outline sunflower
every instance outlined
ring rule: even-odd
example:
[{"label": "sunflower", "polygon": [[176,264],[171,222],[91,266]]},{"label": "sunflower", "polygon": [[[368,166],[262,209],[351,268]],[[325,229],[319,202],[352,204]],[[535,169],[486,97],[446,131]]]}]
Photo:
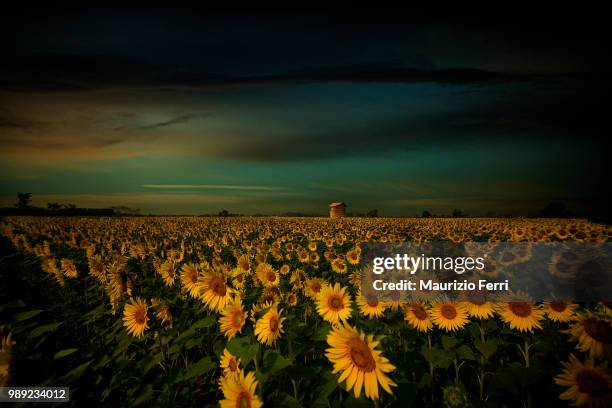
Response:
[{"label": "sunflower", "polygon": [[464,388],[458,385],[447,385],[442,390],[442,399],[444,407],[449,408],[466,408],[471,406],[469,398]]},{"label": "sunflower", "polygon": [[303,286],[303,282],[305,281],[307,277],[304,271],[300,269],[299,269],[292,272],[290,278],[290,284],[295,288],[300,288]]},{"label": "sunflower", "polygon": [[234,268],[231,273],[233,287],[237,289],[243,289],[244,287],[245,282],[246,278],[246,274],[242,272],[243,271],[239,268]]},{"label": "sunflower", "polygon": [[257,320],[255,327],[255,334],[260,343],[269,345],[273,345],[284,331],[283,328],[283,321],[287,318],[281,317],[282,311],[278,312],[274,304],[260,319]]},{"label": "sunflower", "polygon": [[309,262],[310,258],[308,252],[304,251],[305,250],[302,250],[298,251],[298,259],[300,262],[305,263]]},{"label": "sunflower", "polygon": [[296,306],[298,302],[298,298],[297,293],[292,291],[293,292],[289,292],[285,297],[285,302],[291,306]]},{"label": "sunflower", "polygon": [[279,275],[270,264],[266,263],[260,263],[256,269],[256,274],[258,278],[263,285],[267,287],[274,286],[278,286],[279,282]]},{"label": "sunflower", "polygon": [[360,249],[357,247],[351,250],[346,254],[346,258],[350,264],[355,265],[359,264],[360,258],[360,253],[361,255]]},{"label": "sunflower", "polygon": [[360,313],[365,316],[370,318],[377,317],[382,317],[386,308],[386,303],[379,300],[375,293],[368,293],[366,294],[357,296],[357,303],[359,307]]},{"label": "sunflower", "polygon": [[569,341],[573,342],[577,342],[577,348],[583,352],[589,352],[590,357],[596,357],[600,358],[605,356],[609,359],[612,359],[612,328],[610,320],[606,318],[599,317],[590,312],[588,312],[578,317],[577,321],[566,331],[563,332],[571,335]]},{"label": "sunflower", "polygon": [[201,297],[207,308],[214,311],[222,311],[232,300],[233,289],[226,285],[225,278],[221,273],[211,272],[206,272],[200,279],[198,283],[198,288],[200,289]]},{"label": "sunflower", "polygon": [[290,272],[290,268],[289,265],[285,264],[283,264],[280,269],[279,271],[281,275],[286,275]]},{"label": "sunflower", "polygon": [[176,274],[176,268],[174,262],[169,259],[159,266],[159,270],[158,272],[161,276],[166,286],[173,286]]},{"label": "sunflower", "polygon": [[532,302],[524,301],[511,301],[507,302],[502,302],[498,303],[498,313],[503,321],[509,324],[511,329],[516,329],[522,332],[533,332],[533,329],[541,329],[542,327],[540,322],[543,317],[543,311]]},{"label": "sunflower", "polygon": [[327,283],[323,279],[319,278],[308,278],[305,283],[304,288],[304,294],[314,300],[318,295],[323,288]]},{"label": "sunflower", "polygon": [[467,312],[462,304],[448,301],[438,302],[434,303],[430,311],[432,322],[445,331],[455,331],[464,327],[468,322]]},{"label": "sunflower", "polygon": [[348,271],[347,266],[344,260],[339,258],[338,258],[331,262],[332,269],[334,272],[342,274],[346,273]]},{"label": "sunflower", "polygon": [[556,322],[569,322],[575,320],[574,316],[574,312],[578,305],[570,302],[562,301],[550,301],[543,304],[543,310],[549,319]]},{"label": "sunflower", "polygon": [[222,356],[220,362],[220,366],[223,370],[224,376],[238,374],[240,370],[240,359],[229,352],[227,348],[225,348]]},{"label": "sunflower", "polygon": [[199,274],[197,266],[190,264],[186,264],[181,267],[181,273],[180,278],[182,286],[188,291],[189,295],[195,298],[198,298],[200,294],[199,292],[198,283]]},{"label": "sunflower", "polygon": [[76,278],[78,274],[77,269],[73,261],[69,259],[63,258],[65,259],[61,259],[60,263],[61,265],[61,269],[65,276],[66,276],[70,278]]},{"label": "sunflower", "polygon": [[555,379],[556,384],[569,388],[560,394],[560,399],[571,401],[571,405],[580,406],[599,407],[604,408],[612,406],[612,378],[605,370],[605,363],[599,366],[595,365],[592,359],[583,363],[571,353],[568,362],[563,362],[564,369]]},{"label": "sunflower", "polygon": [[168,323],[170,327],[172,327],[173,317],[170,310],[168,303],[157,298],[153,298],[151,301],[151,306],[157,309],[156,316],[163,323]]},{"label": "sunflower", "polygon": [[247,319],[247,313],[243,310],[241,298],[237,296],[234,301],[221,311],[221,316],[219,320],[220,329],[229,340],[233,338],[238,333],[240,333]]},{"label": "sunflower", "polygon": [[495,303],[487,301],[483,298],[476,298],[470,298],[462,303],[467,312],[469,316],[479,319],[486,320],[493,317],[495,312]]},{"label": "sunflower", "polygon": [[148,328],[147,306],[145,301],[138,297],[136,300],[132,299],[125,305],[123,317],[124,326],[125,326],[129,334],[135,337],[139,337],[143,335],[145,330]]},{"label": "sunflower", "polygon": [[10,379],[11,364],[13,359],[12,352],[12,348],[15,343],[12,339],[12,334],[6,326],[0,326],[0,387],[3,387],[7,385]]},{"label": "sunflower", "polygon": [[261,303],[266,303],[268,302],[273,303],[277,303],[281,300],[282,294],[279,287],[277,286],[275,286],[265,287],[261,294],[259,299]]},{"label": "sunflower", "polygon": [[351,299],[346,287],[341,287],[339,283],[332,285],[330,284],[324,287],[319,294],[316,301],[317,310],[323,319],[333,324],[337,324],[339,322],[346,322],[349,318],[351,314],[351,309],[350,305]]},{"label": "sunflower", "polygon": [[423,332],[428,332],[433,328],[433,324],[431,320],[429,310],[424,304],[418,303],[410,303],[404,307],[404,312],[405,316],[404,318],[408,323],[411,326],[417,330]]},{"label": "sunflower", "polygon": [[237,262],[237,266],[243,273],[247,273],[250,272],[250,264],[247,256],[246,255],[242,255],[238,258]]},{"label": "sunflower", "polygon": [[223,400],[219,401],[221,408],[234,408],[239,407],[260,408],[263,404],[255,393],[257,382],[254,373],[249,373],[245,376],[242,370],[235,374],[237,375],[224,377],[221,382],[221,387],[224,398]]},{"label": "sunflower", "polygon": [[346,382],[347,391],[353,389],[355,397],[359,398],[363,386],[366,397],[376,400],[379,396],[379,386],[392,395],[391,386],[397,386],[385,373],[391,372],[396,368],[383,356],[381,351],[376,349],[380,342],[374,340],[373,335],[366,335],[346,323],[333,329],[327,336],[327,342],[330,347],[326,351],[326,356],[334,366],[333,373],[341,373],[338,379],[338,383]]}]

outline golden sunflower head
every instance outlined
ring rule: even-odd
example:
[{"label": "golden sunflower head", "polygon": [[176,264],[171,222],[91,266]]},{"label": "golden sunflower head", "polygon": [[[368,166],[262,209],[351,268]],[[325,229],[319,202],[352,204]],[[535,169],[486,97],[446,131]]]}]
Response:
[{"label": "golden sunflower head", "polygon": [[346,287],[341,287],[339,283],[333,285],[329,284],[322,289],[319,294],[316,302],[317,306],[317,310],[323,319],[333,324],[340,322],[346,322],[349,318],[352,312],[350,304],[351,300]]},{"label": "golden sunflower head", "polygon": [[145,301],[139,297],[135,299],[131,299],[130,302],[125,305],[123,317],[124,326],[125,326],[129,334],[135,337],[139,337],[143,335],[148,326],[147,306]]},{"label": "golden sunflower head", "polygon": [[397,386],[386,374],[393,371],[395,367],[383,356],[381,351],[376,349],[380,342],[374,340],[373,335],[368,336],[347,324],[335,327],[328,335],[326,340],[330,347],[326,351],[326,356],[334,366],[333,373],[342,373],[338,379],[339,384],[345,381],[348,392],[352,389],[357,399],[360,395],[363,386],[367,398],[378,399],[379,395],[379,384],[388,393],[392,394],[391,386]]}]

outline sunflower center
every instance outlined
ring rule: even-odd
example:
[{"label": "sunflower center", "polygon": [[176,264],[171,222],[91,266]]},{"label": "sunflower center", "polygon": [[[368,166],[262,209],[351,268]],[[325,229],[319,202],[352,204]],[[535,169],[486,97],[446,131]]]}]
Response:
[{"label": "sunflower center", "polygon": [[213,292],[219,296],[225,296],[227,291],[226,286],[222,279],[218,277],[213,277],[211,280],[210,284],[210,288],[211,288]]},{"label": "sunflower center", "polygon": [[426,320],[427,316],[427,314],[425,310],[422,306],[417,306],[413,307],[412,311],[416,318],[420,320]]},{"label": "sunflower center", "polygon": [[557,312],[562,312],[567,309],[567,305],[565,302],[561,301],[554,301],[550,302],[550,308],[553,310]]},{"label": "sunflower center", "polygon": [[237,361],[233,358],[231,358],[229,362],[229,367],[230,371],[234,372],[237,371]]},{"label": "sunflower center", "polygon": [[311,290],[315,293],[316,293],[320,292],[321,288],[321,284],[317,282],[316,282],[311,285]]},{"label": "sunflower center", "polygon": [[584,320],[584,329],[589,336],[598,341],[605,344],[612,344],[612,327],[609,322],[592,317]]},{"label": "sunflower center", "polygon": [[509,305],[510,310],[517,316],[522,317],[526,317],[530,316],[531,312],[531,306],[529,303],[525,302],[510,302]]},{"label": "sunflower center", "polygon": [[597,371],[589,369],[584,369],[576,375],[576,380],[578,387],[580,391],[589,395],[593,397],[602,397],[606,395],[607,391],[607,383],[606,379],[601,376]]},{"label": "sunflower center", "polygon": [[269,270],[266,277],[269,282],[274,282],[276,279],[276,274],[274,272],[270,271]]},{"label": "sunflower center", "polygon": [[348,346],[351,359],[354,364],[361,370],[366,372],[370,372],[374,370],[376,366],[372,353],[368,345],[364,341],[357,337],[350,339]]},{"label": "sunflower center", "polygon": [[237,311],[234,315],[233,322],[234,320],[234,324],[238,326],[242,324],[243,318],[242,312],[241,311]]},{"label": "sunflower center", "polygon": [[196,284],[198,280],[198,278],[197,273],[193,272],[194,273],[191,273],[190,279],[192,283]]},{"label": "sunflower center", "polygon": [[343,304],[341,299],[338,297],[335,296],[331,298],[328,303],[330,308],[334,310],[339,310],[343,308]]},{"label": "sunflower center", "polygon": [[251,402],[248,393],[245,391],[241,391],[236,400],[236,408],[251,408]]},{"label": "sunflower center", "polygon": [[140,325],[144,324],[146,320],[145,311],[144,309],[140,308],[135,312],[134,317],[135,321]]},{"label": "sunflower center", "polygon": [[367,304],[371,307],[377,307],[379,303],[377,299],[375,298],[368,298],[367,300]]},{"label": "sunflower center", "polygon": [[440,311],[443,317],[450,320],[454,319],[457,315],[457,311],[454,306],[448,305],[443,305]]},{"label": "sunflower center", "polygon": [[272,333],[276,333],[278,331],[279,327],[279,320],[277,316],[271,316],[269,320],[269,328]]}]

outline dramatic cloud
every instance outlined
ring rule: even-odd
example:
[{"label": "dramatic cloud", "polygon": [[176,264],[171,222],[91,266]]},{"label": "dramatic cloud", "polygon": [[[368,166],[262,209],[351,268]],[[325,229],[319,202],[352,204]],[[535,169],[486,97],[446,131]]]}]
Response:
[{"label": "dramatic cloud", "polygon": [[[81,205],[137,205],[156,211],[197,213],[227,208],[236,212],[324,212],[326,201],[349,201],[351,212],[375,208],[397,214],[418,213],[420,207],[443,211],[454,205],[482,213],[494,208],[525,213],[552,199],[591,199],[608,193],[595,176],[606,172],[606,152],[598,140],[606,130],[610,59],[607,53],[605,16],[582,16],[574,11],[558,17],[520,10],[494,13],[491,18],[436,13],[435,18],[416,12],[395,15],[343,13],[326,17],[306,14],[267,14],[256,17],[197,10],[147,8],[146,14],[139,10],[103,8],[90,11],[53,5],[0,15],[2,58],[0,73],[0,194],[11,197],[18,191],[32,191],[37,199],[73,199]],[[589,22],[578,29],[576,21]]]}]

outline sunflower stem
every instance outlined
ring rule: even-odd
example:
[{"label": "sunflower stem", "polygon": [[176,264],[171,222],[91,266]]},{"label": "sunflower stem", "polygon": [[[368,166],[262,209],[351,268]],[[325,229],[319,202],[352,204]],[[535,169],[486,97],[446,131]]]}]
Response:
[{"label": "sunflower stem", "polygon": [[431,354],[432,346],[431,335],[428,335],[428,349],[430,352],[430,358],[428,361],[429,365],[429,369],[430,375],[432,378],[433,381],[433,365],[431,359]]},{"label": "sunflower stem", "polygon": [[296,381],[293,379],[291,379],[293,390],[294,397],[297,401],[298,399],[298,389]]},{"label": "sunflower stem", "polygon": [[[531,346],[529,341],[529,337],[525,337],[524,348],[523,354],[525,361],[525,367],[528,368],[530,367],[530,359],[529,350]],[[531,408],[532,404],[531,403],[531,397],[528,393],[527,400],[527,408]]]},{"label": "sunflower stem", "polygon": [[[480,400],[484,402],[484,377],[485,371],[484,373],[485,365],[484,357],[482,354],[480,357],[480,374],[478,379],[479,381],[479,392]],[[484,345],[485,339],[485,331],[481,321],[479,324],[481,341]]]}]

